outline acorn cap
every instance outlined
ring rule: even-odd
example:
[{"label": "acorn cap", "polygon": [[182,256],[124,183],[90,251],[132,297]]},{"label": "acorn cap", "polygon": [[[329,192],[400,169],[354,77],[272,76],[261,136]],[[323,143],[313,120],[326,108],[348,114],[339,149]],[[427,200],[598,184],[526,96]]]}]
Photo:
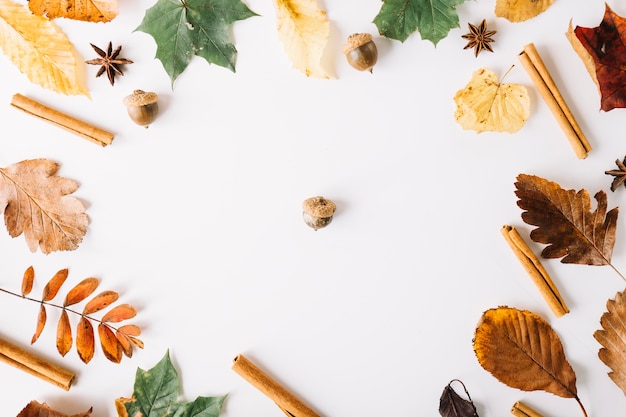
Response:
[{"label": "acorn cap", "polygon": [[317,196],[315,197],[309,198],[304,201],[302,207],[304,212],[312,216],[319,218],[326,218],[331,217],[334,213],[336,209],[335,203],[330,200],[323,198],[325,197]]},{"label": "acorn cap", "polygon": [[371,41],[372,41],[372,35],[368,33],[356,33],[349,36],[347,40],[342,49],[343,53],[347,54],[351,51]]},{"label": "acorn cap", "polygon": [[124,105],[129,106],[142,106],[152,104],[158,101],[158,96],[157,94],[153,92],[147,92],[137,89],[139,90],[134,90],[132,94],[124,98]]}]

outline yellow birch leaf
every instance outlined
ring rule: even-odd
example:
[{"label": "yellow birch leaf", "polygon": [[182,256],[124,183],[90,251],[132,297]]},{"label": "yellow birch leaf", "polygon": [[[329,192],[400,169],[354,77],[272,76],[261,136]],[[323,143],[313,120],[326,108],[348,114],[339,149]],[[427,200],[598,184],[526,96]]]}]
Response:
[{"label": "yellow birch leaf", "polygon": [[118,5],[117,0],[29,0],[29,9],[36,15],[48,17],[48,19],[65,18],[76,20],[92,22],[108,22],[114,19],[118,13]]},{"label": "yellow birch leaf", "polygon": [[275,0],[277,15],[278,36],[294,68],[304,73],[307,77],[312,76],[318,78],[331,78],[321,66],[322,55],[329,38],[330,24],[325,11],[319,9],[316,0]]},{"label": "yellow birch leaf", "polygon": [[495,12],[496,16],[505,18],[512,22],[521,22],[532,18],[543,12],[552,4],[554,0],[497,0],[496,3]]},{"label": "yellow birch leaf", "polygon": [[479,132],[488,131],[514,133],[523,127],[530,114],[530,100],[527,90],[524,86],[516,84],[503,84],[499,82],[495,73],[485,68],[481,68],[474,73],[469,83],[462,89],[457,92],[454,98],[457,108],[455,114],[456,121],[465,129]]},{"label": "yellow birch leaf", "polygon": [[10,0],[0,0],[0,47],[17,68],[33,83],[62,94],[90,96],[88,91],[77,78],[77,62],[73,46],[64,34],[51,22],[46,18],[32,14],[25,5],[15,3]]}]

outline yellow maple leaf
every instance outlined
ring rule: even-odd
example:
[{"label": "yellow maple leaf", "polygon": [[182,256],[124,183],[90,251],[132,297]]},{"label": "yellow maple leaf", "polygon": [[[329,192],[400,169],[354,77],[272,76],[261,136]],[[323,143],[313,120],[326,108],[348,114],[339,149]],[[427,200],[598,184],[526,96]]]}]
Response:
[{"label": "yellow maple leaf", "polygon": [[118,12],[118,5],[117,0],[30,0],[28,4],[30,9],[34,14],[47,17],[48,19],[61,18],[67,18],[77,20],[93,22],[109,22],[117,16]]},{"label": "yellow maple leaf", "polygon": [[474,72],[469,83],[462,89],[457,92],[454,98],[457,108],[455,114],[455,120],[465,129],[474,130],[479,133],[484,131],[505,132],[513,133],[522,128],[530,114],[530,100],[527,90],[523,85],[513,84],[503,84],[498,81],[496,74],[484,67]]},{"label": "yellow maple leaf", "polygon": [[536,16],[543,12],[552,4],[554,0],[497,0],[496,3],[495,12],[496,16],[505,18],[512,22],[519,22],[527,20]]},{"label": "yellow maple leaf", "polygon": [[89,96],[89,92],[78,79],[77,72],[77,62],[73,46],[64,34],[51,22],[47,19],[33,14],[26,6],[7,0],[0,0],[0,47],[17,68],[28,77],[30,81],[43,87],[64,94]]},{"label": "yellow maple leaf", "polygon": [[277,15],[278,35],[288,56],[294,68],[299,70],[307,76],[311,76],[319,78],[331,78],[321,66],[322,55],[329,38],[330,24],[325,11],[319,9],[316,0],[275,0]]}]

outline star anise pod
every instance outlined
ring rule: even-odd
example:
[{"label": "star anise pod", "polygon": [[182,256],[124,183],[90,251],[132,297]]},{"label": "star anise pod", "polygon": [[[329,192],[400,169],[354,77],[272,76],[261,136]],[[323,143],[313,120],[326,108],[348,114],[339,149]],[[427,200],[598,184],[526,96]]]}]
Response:
[{"label": "star anise pod", "polygon": [[619,187],[626,181],[626,156],[623,161],[617,160],[615,162],[619,169],[617,170],[613,170],[605,171],[605,174],[614,176],[615,177],[610,187],[611,191],[615,191]]},{"label": "star anise pod", "polygon": [[84,63],[95,65],[101,65],[95,77],[101,76],[105,71],[110,83],[113,87],[115,75],[124,75],[124,74],[119,65],[130,64],[134,63],[131,60],[123,58],[118,58],[119,53],[121,52],[122,46],[119,46],[113,51],[111,42],[109,42],[107,47],[106,52],[98,47],[90,43],[91,46],[101,58],[92,59],[84,62]]},{"label": "star anise pod", "polygon": [[476,26],[470,23],[468,25],[470,32],[462,36],[462,38],[468,40],[468,44],[463,49],[474,48],[475,57],[477,57],[480,52],[484,50],[491,52],[494,52],[490,43],[496,41],[491,37],[498,31],[492,30],[494,31],[487,30],[486,21],[484,18],[480,24],[481,25]]}]

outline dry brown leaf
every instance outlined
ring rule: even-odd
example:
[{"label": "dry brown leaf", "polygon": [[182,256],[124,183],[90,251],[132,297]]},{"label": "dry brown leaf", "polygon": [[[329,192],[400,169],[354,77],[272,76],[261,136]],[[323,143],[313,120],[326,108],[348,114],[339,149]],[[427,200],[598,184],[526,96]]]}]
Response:
[{"label": "dry brown leaf", "polygon": [[117,300],[119,296],[117,292],[107,290],[100,293],[87,303],[83,310],[83,314],[87,315],[94,313],[103,309],[109,306],[109,305]]},{"label": "dry brown leaf", "polygon": [[57,272],[46,285],[43,291],[42,300],[45,301],[49,301],[53,299],[57,294],[63,284],[67,278],[70,271],[66,268]]},{"label": "dry brown leaf", "polygon": [[495,12],[496,16],[505,18],[512,22],[519,22],[527,20],[536,16],[543,12],[552,4],[554,0],[497,0],[496,3]]},{"label": "dry brown leaf", "polygon": [[69,291],[65,298],[63,306],[69,306],[78,303],[82,301],[91,295],[99,285],[99,279],[92,277],[85,279],[82,281]]},{"label": "dry brown leaf", "polygon": [[623,353],[626,352],[626,294],[623,292],[618,292],[614,300],[607,300],[607,311],[602,315],[600,323],[603,329],[594,332],[594,338],[603,346],[597,354],[604,364],[608,366],[611,370],[608,374],[612,381],[626,394],[626,358]]},{"label": "dry brown leaf", "polygon": [[484,312],[475,331],[474,348],[478,360],[481,366],[501,382],[511,387],[526,391],[542,390],[566,398],[575,398],[584,412],[584,408],[577,395],[576,376],[566,357],[559,337],[545,320],[531,312],[508,307],[498,307]]},{"label": "dry brown leaf", "polygon": [[27,296],[32,291],[34,280],[35,275],[34,274],[34,269],[31,265],[24,273],[22,283],[22,287],[21,291],[23,296]]},{"label": "dry brown leaf", "polygon": [[82,413],[74,414],[70,415],[62,413],[51,408],[44,403],[43,404],[33,400],[19,413],[17,417],[89,417],[92,412],[92,408]]},{"label": "dry brown leaf", "polygon": [[44,16],[49,19],[62,18],[93,22],[108,22],[114,19],[118,13],[118,4],[117,0],[30,0],[28,4],[30,9],[35,15]]},{"label": "dry brown leaf", "polygon": [[77,248],[87,230],[88,220],[83,203],[76,198],[69,195],[78,189],[78,182],[55,175],[59,168],[57,163],[46,159],[25,160],[5,168],[0,168],[0,210],[4,211],[5,224],[10,235],[15,238],[23,233],[31,251],[35,252],[38,247],[46,254],[55,251],[73,250]]},{"label": "dry brown leaf", "polygon": [[84,363],[89,363],[94,356],[95,348],[95,338],[93,326],[87,318],[82,317],[78,325],[77,330],[76,341],[77,351],[80,358]]},{"label": "dry brown leaf", "polygon": [[118,322],[135,317],[136,316],[136,312],[135,308],[131,305],[127,304],[122,304],[113,308],[102,317],[101,322]]},{"label": "dry brown leaf", "polygon": [[122,347],[115,335],[113,331],[107,326],[102,323],[98,325],[98,331],[100,339],[101,346],[104,354],[109,360],[115,363],[120,363],[122,356]]},{"label": "dry brown leaf", "polygon": [[56,339],[57,349],[61,356],[65,356],[70,350],[73,344],[72,332],[68,314],[66,310],[63,310],[60,317],[57,327],[57,334]]},{"label": "dry brown leaf", "polygon": [[47,313],[45,308],[43,304],[42,305],[41,303],[37,321],[36,330],[31,340],[31,344],[35,343],[41,334],[45,326],[47,319]]}]

